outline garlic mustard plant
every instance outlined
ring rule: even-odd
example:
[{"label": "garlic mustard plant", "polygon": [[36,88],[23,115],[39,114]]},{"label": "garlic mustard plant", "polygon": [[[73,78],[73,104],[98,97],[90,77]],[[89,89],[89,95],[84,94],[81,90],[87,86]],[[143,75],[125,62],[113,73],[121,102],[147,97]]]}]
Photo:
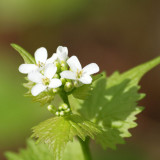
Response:
[{"label": "garlic mustard plant", "polygon": [[[28,141],[30,147],[17,156],[13,154],[7,154],[7,157],[11,160],[23,159],[23,160],[37,159],[37,154],[42,159],[66,160],[70,159],[71,160],[75,160],[75,154],[82,160],[92,160],[92,158],[89,147],[90,139],[92,139],[104,149],[110,148],[115,149],[117,144],[124,144],[124,138],[131,136],[130,129],[137,126],[136,117],[144,108],[137,105],[138,101],[145,97],[145,94],[139,93],[139,82],[145,73],[146,73],[156,66],[160,64],[160,56],[154,59],[131,69],[123,73],[115,72],[110,76],[107,77],[105,72],[97,73],[100,71],[99,66],[95,63],[90,63],[83,68],[76,56],[69,57],[67,47],[59,46],[54,54],[48,59],[47,50],[43,47],[39,48],[35,53],[34,57],[21,47],[12,43],[12,47],[17,50],[24,60],[24,64],[20,65],[19,70],[22,73],[27,74],[26,81],[23,86],[28,89],[26,95],[32,97],[34,102],[40,102],[42,105],[47,106],[47,110],[51,113],[52,117],[32,128],[33,132],[31,137],[42,143],[37,146],[34,145],[34,141]],[[49,150],[48,149],[52,150],[54,154],[48,154]],[[29,152],[30,148],[34,148],[32,152]]]}]

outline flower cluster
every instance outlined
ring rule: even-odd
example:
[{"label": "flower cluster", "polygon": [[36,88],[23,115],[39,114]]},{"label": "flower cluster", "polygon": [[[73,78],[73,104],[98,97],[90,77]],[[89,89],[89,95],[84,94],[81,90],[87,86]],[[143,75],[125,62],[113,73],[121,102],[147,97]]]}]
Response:
[{"label": "flower cluster", "polygon": [[48,59],[48,54],[46,48],[42,47],[36,50],[35,55],[35,64],[21,64],[19,68],[20,73],[28,74],[28,79],[36,84],[32,87],[31,92],[33,96],[37,96],[39,94],[44,91],[51,90],[56,91],[58,87],[63,86],[65,91],[67,92],[71,91],[74,87],[78,87],[84,84],[90,84],[92,83],[92,79],[91,75],[95,73],[99,72],[99,68],[97,64],[96,63],[92,63],[88,65],[83,68],[82,67],[77,57],[76,56],[68,57],[68,51],[67,47],[65,47],[59,46],[54,54],[49,58]]},{"label": "flower cluster", "polygon": [[68,106],[68,105],[64,103],[58,107],[58,110],[55,106],[51,105],[50,105],[47,107],[48,109],[51,113],[56,115],[57,116],[61,116],[68,115],[71,111],[71,110]]}]

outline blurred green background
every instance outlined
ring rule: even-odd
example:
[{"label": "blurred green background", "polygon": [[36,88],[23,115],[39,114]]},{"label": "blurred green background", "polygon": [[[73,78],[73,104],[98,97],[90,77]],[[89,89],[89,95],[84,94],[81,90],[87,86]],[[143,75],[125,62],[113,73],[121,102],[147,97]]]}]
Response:
[{"label": "blurred green background", "polygon": [[[30,136],[32,127],[51,115],[47,112],[46,107],[40,107],[40,105],[32,103],[30,98],[22,96],[27,91],[20,85],[24,82],[23,75],[18,72],[18,66],[23,62],[20,56],[10,47],[10,43],[14,42],[20,45],[33,54],[37,48],[43,46],[47,48],[49,55],[55,52],[58,45],[68,46],[70,56],[76,54],[84,66],[92,61],[100,65],[101,71],[106,70],[109,76],[114,70],[118,70],[122,72],[134,66],[160,55],[160,1],[146,0],[55,0],[0,0],[0,72],[1,73],[0,84],[0,160],[4,159],[3,153],[9,150],[16,151],[20,148],[25,146],[26,139]],[[160,70],[158,67],[146,75],[141,82],[142,87],[141,92],[147,93],[147,97],[139,104],[146,106],[145,110],[138,118],[139,127],[131,130],[133,134],[132,138],[128,139],[126,145],[119,145],[117,151],[102,151],[99,147],[92,143],[91,146],[93,150],[94,159],[104,160],[108,159],[113,160],[160,160],[160,154],[160,103],[159,99],[160,91]]]}]

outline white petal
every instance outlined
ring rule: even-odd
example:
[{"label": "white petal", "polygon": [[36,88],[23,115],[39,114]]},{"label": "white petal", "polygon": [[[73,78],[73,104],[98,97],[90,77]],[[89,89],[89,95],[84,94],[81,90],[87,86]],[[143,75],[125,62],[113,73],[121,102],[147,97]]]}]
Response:
[{"label": "white petal", "polygon": [[65,52],[68,56],[68,48],[67,47],[59,46],[58,45],[57,52],[57,53],[61,52]]},{"label": "white petal", "polygon": [[39,67],[34,64],[21,64],[19,67],[19,72],[26,74],[30,73],[31,72],[37,70],[35,69],[39,69],[37,68]]},{"label": "white petal", "polygon": [[42,47],[38,49],[37,49],[35,53],[35,58],[37,65],[39,62],[44,63],[45,63],[47,59],[48,55],[46,48]]},{"label": "white petal", "polygon": [[93,63],[89,64],[83,68],[83,73],[85,74],[92,75],[90,74],[95,74],[95,73],[99,72],[99,67],[96,63]]},{"label": "white petal", "polygon": [[51,63],[47,65],[44,71],[44,74],[46,77],[51,79],[55,74],[57,70],[57,67],[53,64]]},{"label": "white petal", "polygon": [[60,73],[60,76],[63,78],[69,79],[76,80],[76,73],[75,73],[71,71],[64,71]]},{"label": "white petal", "polygon": [[77,70],[80,71],[82,70],[82,67],[77,57],[75,56],[70,57],[67,61],[67,62],[73,72],[77,72]]},{"label": "white petal", "polygon": [[64,53],[59,53],[58,55],[58,59],[61,61],[67,61],[65,60],[69,57]]},{"label": "white petal", "polygon": [[42,92],[48,87],[42,84],[37,84],[34,86],[33,87],[31,90],[32,95],[35,96],[36,96]]},{"label": "white petal", "polygon": [[37,71],[33,72],[32,72],[28,74],[28,79],[33,82],[37,83],[41,83],[43,76],[42,74]]},{"label": "white petal", "polygon": [[53,63],[57,58],[57,54],[55,53],[51,56],[53,57],[50,57],[48,60],[47,58],[46,64]]},{"label": "white petal", "polygon": [[62,82],[58,79],[55,78],[51,80],[49,86],[47,87],[52,88],[56,88],[62,85]]},{"label": "white petal", "polygon": [[66,61],[66,60],[68,57],[68,51],[67,47],[60,46],[57,48],[57,52],[56,50],[59,60],[62,61]]},{"label": "white petal", "polygon": [[78,80],[84,84],[90,84],[92,81],[92,79],[90,75],[87,75],[83,76]]}]

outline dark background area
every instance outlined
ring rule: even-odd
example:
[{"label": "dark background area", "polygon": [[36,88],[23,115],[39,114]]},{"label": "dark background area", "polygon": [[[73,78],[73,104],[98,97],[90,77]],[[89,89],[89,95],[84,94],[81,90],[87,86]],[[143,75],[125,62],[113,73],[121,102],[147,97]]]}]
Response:
[{"label": "dark background area", "polygon": [[[69,50],[69,56],[74,55],[78,56],[83,65],[93,62],[95,62],[100,66],[101,71],[106,70],[108,76],[117,69],[121,72],[125,71],[137,65],[147,61],[160,55],[160,1],[148,0],[67,0],[47,0],[43,1],[37,0],[11,0],[0,0],[0,87],[0,154],[0,160],[4,158],[3,153],[9,150],[16,151],[20,148],[25,146],[26,138],[32,133],[30,128],[50,116],[45,107],[39,107],[39,104],[33,104],[29,98],[22,96],[26,91],[22,86],[24,76],[18,72],[18,66],[23,62],[20,56],[10,47],[10,43],[14,42],[20,45],[34,55],[35,50],[40,47],[46,47],[50,56],[55,52],[58,45],[67,46]],[[93,152],[95,159],[128,160],[148,160],[160,160],[160,107],[159,97],[160,93],[160,68],[156,67],[141,80],[141,91],[147,94],[146,98],[139,103],[147,108],[138,117],[138,127],[131,130],[133,136],[127,140],[126,145],[118,145],[118,151],[103,151],[92,143]]]}]

